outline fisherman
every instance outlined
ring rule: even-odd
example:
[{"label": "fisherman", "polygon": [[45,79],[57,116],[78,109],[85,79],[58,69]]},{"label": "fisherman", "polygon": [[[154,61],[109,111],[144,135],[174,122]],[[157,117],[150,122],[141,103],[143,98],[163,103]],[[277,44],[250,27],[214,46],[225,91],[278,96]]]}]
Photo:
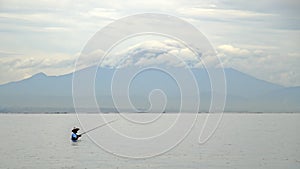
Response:
[{"label": "fisherman", "polygon": [[77,130],[81,130],[80,129],[76,127],[75,126],[72,130],[71,140],[74,142],[76,142],[77,141],[80,136],[81,138],[81,135],[76,133],[79,131]]}]

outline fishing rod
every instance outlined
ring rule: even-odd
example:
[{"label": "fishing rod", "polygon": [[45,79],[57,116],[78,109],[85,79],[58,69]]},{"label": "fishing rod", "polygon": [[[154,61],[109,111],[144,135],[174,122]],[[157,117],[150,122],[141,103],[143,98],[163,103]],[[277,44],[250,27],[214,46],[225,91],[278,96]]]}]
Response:
[{"label": "fishing rod", "polygon": [[106,123],[105,123],[93,128],[82,133],[79,135],[82,135],[94,130],[105,126],[118,120],[119,119],[115,119],[115,120],[110,121]]}]

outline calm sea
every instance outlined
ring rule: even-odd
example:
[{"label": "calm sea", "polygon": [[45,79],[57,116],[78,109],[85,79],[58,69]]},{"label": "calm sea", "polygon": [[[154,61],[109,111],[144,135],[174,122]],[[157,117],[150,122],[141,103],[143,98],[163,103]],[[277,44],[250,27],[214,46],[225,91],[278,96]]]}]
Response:
[{"label": "calm sea", "polygon": [[[174,114],[142,114],[125,115],[121,117],[117,114],[107,114],[103,115],[93,114],[85,114],[79,115],[80,124],[75,114],[0,114],[1,141],[0,148],[0,169],[8,168],[17,169],[21,168],[36,169],[50,169],[55,168],[59,169],[80,168],[118,169],[159,168],[182,169],[195,168],[214,169],[218,168],[257,169],[261,168],[266,169],[300,169],[300,114],[241,114],[233,113],[224,115],[215,133],[207,142],[200,144],[198,142],[205,115],[200,115],[191,129],[185,129],[193,123],[191,114],[181,114],[181,120]],[[81,141],[73,144],[70,140],[71,130],[74,125],[86,130],[102,124],[104,116],[108,120],[118,118],[119,120],[107,126],[92,131],[87,135],[82,136]],[[133,159],[132,157],[139,158],[155,155],[151,158]],[[211,125],[216,125],[215,121],[210,121]],[[190,131],[186,138],[181,138]],[[218,117],[220,115],[211,115]]]}]

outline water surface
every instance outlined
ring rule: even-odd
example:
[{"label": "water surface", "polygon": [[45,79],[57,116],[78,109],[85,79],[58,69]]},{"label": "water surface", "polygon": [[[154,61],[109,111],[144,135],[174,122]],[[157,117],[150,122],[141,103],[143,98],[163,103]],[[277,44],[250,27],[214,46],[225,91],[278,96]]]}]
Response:
[{"label": "water surface", "polygon": [[[70,130],[74,125],[80,126],[75,114],[0,114],[0,127],[2,131],[2,137],[0,147],[0,168],[14,168],[42,169],[59,168],[63,169],[72,168],[101,168],[106,169],[115,168],[126,168],[130,169],[139,168],[203,168],[207,169],[224,168],[243,168],[247,169],[260,168],[280,169],[285,168],[293,169],[300,168],[300,138],[299,134],[300,124],[300,114],[225,114],[218,129],[211,139],[206,144],[198,144],[198,138],[200,131],[200,127],[203,122],[200,116],[190,134],[182,143],[170,151],[160,156],[148,159],[138,159],[120,158],[104,151],[92,142],[87,136],[83,136],[80,142],[74,143],[70,142]],[[155,146],[136,147],[128,143],[121,140],[119,143],[114,145],[115,150],[135,151],[135,149],[155,150]],[[105,143],[113,142],[104,127],[95,131],[91,136],[96,137]],[[93,114],[80,115],[85,123],[90,122],[87,128],[98,125],[95,121],[100,116]],[[114,125],[125,130],[130,127],[121,121],[114,124]],[[168,114],[163,115],[170,118],[164,118],[159,120],[166,120],[162,124],[169,124],[168,119],[173,119],[174,115]],[[157,115],[139,114],[131,115],[141,119],[148,117]],[[107,117],[112,117],[117,115],[106,114]],[[190,116],[188,113],[183,116]]]}]

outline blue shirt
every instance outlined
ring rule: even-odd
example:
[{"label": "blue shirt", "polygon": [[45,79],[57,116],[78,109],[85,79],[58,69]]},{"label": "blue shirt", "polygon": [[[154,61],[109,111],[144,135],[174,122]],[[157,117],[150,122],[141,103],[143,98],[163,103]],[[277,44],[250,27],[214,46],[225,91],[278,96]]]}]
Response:
[{"label": "blue shirt", "polygon": [[71,138],[72,141],[77,141],[78,137],[75,133],[72,133]]}]

